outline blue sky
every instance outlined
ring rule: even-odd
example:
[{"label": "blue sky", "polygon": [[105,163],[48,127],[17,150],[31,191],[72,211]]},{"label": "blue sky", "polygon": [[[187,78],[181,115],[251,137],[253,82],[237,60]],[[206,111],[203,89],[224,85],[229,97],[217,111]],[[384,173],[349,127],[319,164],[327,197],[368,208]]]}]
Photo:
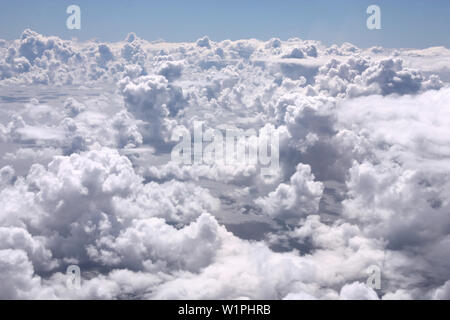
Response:
[{"label": "blue sky", "polygon": [[[63,0],[0,0],[0,38],[9,39],[17,38],[26,27],[47,35],[55,35],[68,39],[75,37],[81,40],[97,38],[103,41],[115,41],[124,39],[127,33],[132,31],[142,38],[149,40],[163,39],[169,41],[193,41],[206,34],[213,40],[252,38],[265,40],[275,37],[286,39],[293,37],[320,40],[327,44],[350,42],[361,47],[379,45],[387,47],[412,47],[419,48],[442,45],[450,48],[450,0],[326,0],[281,0],[275,1],[257,0],[228,0],[224,1],[204,0],[166,0],[162,1],[142,0],[117,1],[113,0],[73,0],[69,1]],[[82,30],[67,30],[65,23],[67,18],[66,9],[69,4],[76,4],[81,7],[82,17]],[[382,30],[367,30],[366,25],[366,9],[371,3],[381,6]]]}]

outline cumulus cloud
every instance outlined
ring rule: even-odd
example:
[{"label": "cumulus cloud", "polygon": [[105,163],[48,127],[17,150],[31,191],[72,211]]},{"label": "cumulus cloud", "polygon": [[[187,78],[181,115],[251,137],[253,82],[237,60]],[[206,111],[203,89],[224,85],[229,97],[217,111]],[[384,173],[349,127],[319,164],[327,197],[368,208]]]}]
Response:
[{"label": "cumulus cloud", "polygon": [[[445,63],[450,55],[446,48],[413,49],[359,48],[349,43],[327,47],[319,42],[296,39],[213,41],[205,36],[192,43],[149,42],[130,32],[123,41],[113,43],[68,41],[26,30],[16,40],[0,41],[0,200],[0,298],[51,299],[366,299],[449,299],[449,182],[448,178],[450,99]],[[251,129],[259,136],[275,130],[279,137],[279,154],[270,179],[261,177],[262,164],[239,161],[188,164],[170,160],[177,135],[193,134],[194,124],[201,120],[206,130]],[[81,289],[67,288],[65,270],[69,264],[78,264],[83,272]],[[367,287],[368,268],[375,265],[381,269],[381,289]],[[249,151],[256,140],[250,139]]]},{"label": "cumulus cloud", "polygon": [[137,78],[135,82],[127,77],[120,82],[120,86],[124,99],[127,110],[138,119],[144,120],[146,125],[146,130],[145,134],[148,139],[156,141],[167,140],[171,137],[171,131],[176,124],[176,122],[173,118],[179,111],[185,107],[187,98],[185,97],[181,88],[170,84],[165,77],[157,75],[150,75]]},{"label": "cumulus cloud", "polygon": [[313,214],[318,211],[319,202],[323,191],[323,184],[314,180],[314,175],[311,174],[311,170],[308,165],[298,164],[295,173],[290,179],[290,184],[281,183],[275,190],[267,195],[269,196],[256,199],[255,203],[262,208],[262,210],[270,216],[279,219],[294,218],[298,218],[304,215]]},{"label": "cumulus cloud", "polygon": [[374,290],[361,283],[356,282],[351,284],[346,285],[341,289],[340,294],[340,299],[345,300],[378,300],[378,296]]}]

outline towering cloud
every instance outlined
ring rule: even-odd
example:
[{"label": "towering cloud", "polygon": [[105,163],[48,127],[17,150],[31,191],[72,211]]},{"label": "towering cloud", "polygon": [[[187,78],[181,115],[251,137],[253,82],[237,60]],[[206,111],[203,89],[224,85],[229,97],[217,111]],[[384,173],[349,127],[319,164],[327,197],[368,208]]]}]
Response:
[{"label": "towering cloud", "polygon": [[[412,49],[358,48],[349,43],[327,47],[319,42],[296,39],[213,41],[206,36],[192,43],[149,42],[130,32],[124,41],[113,43],[68,41],[27,30],[16,40],[0,42],[0,299],[36,298],[246,299],[448,299],[450,295],[449,146],[450,113],[447,60],[450,54],[446,48]],[[256,150],[257,136],[277,132],[279,153],[265,153],[277,162],[268,178],[259,174],[266,165],[235,160],[230,166],[220,162],[178,162],[170,156],[179,136],[193,137],[198,122],[210,133],[236,129],[253,131],[255,136],[236,146]],[[66,267],[75,264],[82,269],[81,289],[67,288]],[[381,270],[381,289],[373,289],[365,282],[373,265]],[[185,143],[194,150],[194,139]],[[203,135],[205,146],[212,140]]]}]

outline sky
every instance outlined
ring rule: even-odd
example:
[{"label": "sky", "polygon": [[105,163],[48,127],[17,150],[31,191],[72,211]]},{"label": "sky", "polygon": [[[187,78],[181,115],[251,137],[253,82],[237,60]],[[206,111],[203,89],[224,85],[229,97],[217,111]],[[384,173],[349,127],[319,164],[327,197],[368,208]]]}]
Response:
[{"label": "sky", "polygon": [[[135,32],[138,36],[147,40],[157,40],[162,39],[172,42],[194,41],[207,34],[212,40],[255,38],[265,40],[275,37],[284,40],[295,37],[306,39],[320,40],[327,45],[349,42],[361,47],[379,46],[401,48],[424,48],[432,46],[443,46],[450,47],[450,38],[448,34],[450,27],[450,0],[357,0],[335,1],[280,0],[276,1],[258,0],[234,0],[220,1],[194,0],[190,1],[180,0],[150,1],[140,0],[117,1],[55,0],[0,0],[0,39],[16,39],[26,27],[47,35],[55,35],[66,39],[75,38],[82,40],[97,38],[103,41],[116,41],[124,39],[128,32]],[[366,25],[367,15],[366,10],[370,4],[378,4],[381,9],[382,30],[367,30]],[[80,5],[81,11],[81,30],[67,30],[65,22],[68,16],[65,9],[72,4]]]},{"label": "sky", "polygon": [[[265,41],[272,37],[322,40],[326,44],[348,41],[358,46],[417,47],[448,45],[448,1],[380,1],[382,30],[368,31],[366,8],[374,2],[334,0],[331,6],[322,1],[194,1],[86,1],[76,3],[81,7],[81,31],[66,29],[66,8],[76,0],[29,1],[13,0],[0,2],[0,38],[21,40],[0,42],[0,299],[259,299],[450,299],[450,49],[438,48],[431,50],[373,48],[365,51],[349,45],[331,47],[300,40]],[[131,31],[146,40],[193,41],[207,34],[212,40],[258,38],[263,41],[249,40],[213,42],[205,38],[196,43],[155,44],[133,37],[118,43]],[[98,42],[63,41],[53,35],[68,39],[75,37],[84,40],[99,38]],[[201,129],[204,144],[196,144]],[[226,139],[230,132],[241,138]]]}]

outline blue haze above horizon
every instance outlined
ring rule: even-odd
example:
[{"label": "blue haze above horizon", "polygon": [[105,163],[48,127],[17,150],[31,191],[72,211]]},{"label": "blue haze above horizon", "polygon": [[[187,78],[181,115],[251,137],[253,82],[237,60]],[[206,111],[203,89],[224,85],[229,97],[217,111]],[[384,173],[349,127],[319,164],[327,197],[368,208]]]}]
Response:
[{"label": "blue haze above horizon", "polygon": [[[328,45],[350,42],[360,47],[380,46],[394,48],[422,48],[434,46],[443,46],[450,47],[450,1],[446,0],[370,0],[325,1],[289,0],[272,1],[262,0],[249,0],[209,1],[201,0],[185,1],[177,0],[155,1],[133,0],[126,1],[48,0],[31,1],[21,0],[10,1],[0,0],[0,37],[9,40],[18,38],[24,29],[29,28],[46,35],[55,35],[65,39],[76,38],[80,40],[98,39],[107,42],[123,40],[128,32],[134,32],[140,37],[149,41],[162,39],[172,42],[194,41],[205,35],[215,41],[254,38],[265,40],[275,37],[285,40],[295,37],[306,39],[319,40]],[[382,30],[367,30],[366,25],[367,14],[365,9],[373,3],[381,7]],[[68,16],[65,9],[73,3],[81,7],[82,23],[81,30],[68,30],[65,23]]]}]

